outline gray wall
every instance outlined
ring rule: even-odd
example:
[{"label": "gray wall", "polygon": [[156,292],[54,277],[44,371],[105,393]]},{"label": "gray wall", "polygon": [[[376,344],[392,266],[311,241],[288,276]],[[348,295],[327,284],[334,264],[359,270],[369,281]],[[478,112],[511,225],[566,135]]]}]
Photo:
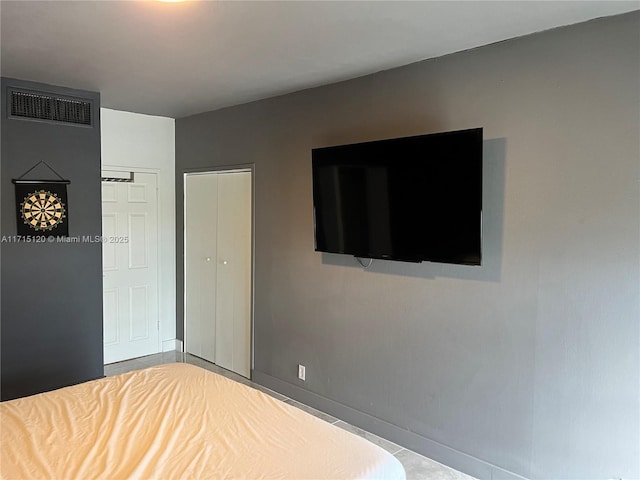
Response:
[{"label": "gray wall", "polygon": [[[1,150],[1,229],[4,240],[1,245],[1,394],[3,400],[45,391],[103,376],[102,325],[102,263],[100,243],[14,243],[5,241],[7,237],[16,235],[16,200],[12,179],[17,178],[39,161],[44,160],[72,183],[68,187],[69,236],[101,235],[101,211],[99,94],[10,79],[2,77]],[[90,99],[94,102],[94,119],[92,128],[7,118],[6,89],[9,85]],[[44,168],[36,170],[31,178],[56,178]]]},{"label": "gray wall", "polygon": [[[177,120],[176,129],[177,246],[182,250],[183,172],[187,169],[255,163],[255,379],[482,478],[518,476],[534,478],[639,478],[640,162],[640,17],[637,12],[546,32],[379,73],[359,79]],[[482,267],[376,261],[365,271],[350,257],[314,253],[310,151],[314,147],[484,126],[484,258]],[[301,383],[295,376],[298,362],[307,366],[307,382]],[[182,254],[178,254],[178,299],[182,299]],[[179,304],[177,330],[182,333],[182,309]]]}]

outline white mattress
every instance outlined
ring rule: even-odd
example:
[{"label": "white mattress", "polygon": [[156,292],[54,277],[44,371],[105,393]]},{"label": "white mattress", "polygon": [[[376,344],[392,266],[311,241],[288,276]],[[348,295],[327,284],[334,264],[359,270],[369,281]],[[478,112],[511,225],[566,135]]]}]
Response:
[{"label": "white mattress", "polygon": [[2,479],[120,479],[129,478],[152,479],[205,478],[246,479],[405,479],[405,473],[398,460],[380,447],[256,390],[195,366],[175,363],[153,367],[0,404],[2,435],[0,474]]}]

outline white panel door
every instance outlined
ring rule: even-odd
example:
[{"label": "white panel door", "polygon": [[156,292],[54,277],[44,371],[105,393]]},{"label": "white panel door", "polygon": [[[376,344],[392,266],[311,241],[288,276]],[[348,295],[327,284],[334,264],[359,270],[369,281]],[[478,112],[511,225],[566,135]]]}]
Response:
[{"label": "white panel door", "polygon": [[251,201],[251,172],[235,172],[186,175],[185,184],[185,285],[186,351],[246,377],[250,377],[251,309],[252,222]]},{"label": "white panel door", "polygon": [[158,293],[157,179],[155,174],[136,173],[132,183],[102,182],[103,262],[104,338],[104,360],[105,364],[160,352]]}]

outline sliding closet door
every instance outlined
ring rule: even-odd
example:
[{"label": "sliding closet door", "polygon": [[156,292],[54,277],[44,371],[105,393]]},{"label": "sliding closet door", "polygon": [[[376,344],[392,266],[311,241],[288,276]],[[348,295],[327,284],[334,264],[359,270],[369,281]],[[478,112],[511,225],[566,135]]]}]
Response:
[{"label": "sliding closet door", "polygon": [[252,263],[251,228],[251,172],[226,172],[187,175],[185,183],[185,327],[186,351],[247,377],[250,373],[251,317],[251,267]]},{"label": "sliding closet door", "polygon": [[215,327],[217,263],[216,259],[217,245],[217,199],[218,179],[217,175],[186,175],[185,180],[185,342],[185,351],[215,364]]},{"label": "sliding closet door", "polygon": [[216,364],[248,377],[250,373],[250,357],[251,279],[251,175],[248,171],[219,174],[218,191],[217,239],[218,255],[217,276],[216,333]]}]

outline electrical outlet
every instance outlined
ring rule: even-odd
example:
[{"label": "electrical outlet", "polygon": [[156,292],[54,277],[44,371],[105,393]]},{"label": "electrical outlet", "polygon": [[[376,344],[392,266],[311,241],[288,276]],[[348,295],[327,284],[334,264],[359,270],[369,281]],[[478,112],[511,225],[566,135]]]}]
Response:
[{"label": "electrical outlet", "polygon": [[299,363],[298,368],[298,378],[303,381],[307,380],[306,379],[306,369],[304,365],[300,365]]}]

